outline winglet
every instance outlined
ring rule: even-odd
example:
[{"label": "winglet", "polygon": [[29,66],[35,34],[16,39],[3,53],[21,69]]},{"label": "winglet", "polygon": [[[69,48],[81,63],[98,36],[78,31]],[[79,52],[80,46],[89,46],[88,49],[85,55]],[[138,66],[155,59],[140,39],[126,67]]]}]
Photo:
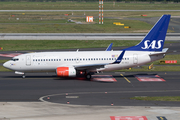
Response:
[{"label": "winglet", "polygon": [[107,48],[105,51],[111,51],[111,50],[113,43],[111,43]]},{"label": "winglet", "polygon": [[171,15],[163,15],[154,26],[145,37],[138,45],[131,47],[125,49],[125,50],[132,51],[162,51],[164,44],[167,31]]}]

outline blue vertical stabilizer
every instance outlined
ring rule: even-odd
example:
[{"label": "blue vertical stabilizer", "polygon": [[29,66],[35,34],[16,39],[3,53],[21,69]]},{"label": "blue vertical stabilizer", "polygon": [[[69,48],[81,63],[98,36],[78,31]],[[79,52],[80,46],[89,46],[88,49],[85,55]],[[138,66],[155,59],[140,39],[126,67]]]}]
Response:
[{"label": "blue vertical stabilizer", "polygon": [[166,35],[170,19],[171,15],[163,15],[153,27],[145,37],[138,45],[124,49],[124,50],[131,51],[162,51],[165,40]]}]

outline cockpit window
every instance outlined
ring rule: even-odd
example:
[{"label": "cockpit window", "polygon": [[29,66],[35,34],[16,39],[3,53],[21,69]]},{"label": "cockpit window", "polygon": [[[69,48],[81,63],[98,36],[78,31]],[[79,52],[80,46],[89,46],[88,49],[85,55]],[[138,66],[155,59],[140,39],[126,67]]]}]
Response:
[{"label": "cockpit window", "polygon": [[20,60],[17,58],[12,58],[11,60],[16,61]]}]

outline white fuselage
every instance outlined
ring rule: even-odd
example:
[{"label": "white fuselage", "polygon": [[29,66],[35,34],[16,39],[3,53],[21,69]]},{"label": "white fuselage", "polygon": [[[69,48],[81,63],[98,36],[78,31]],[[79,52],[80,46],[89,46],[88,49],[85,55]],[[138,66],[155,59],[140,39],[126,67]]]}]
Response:
[{"label": "white fuselage", "polygon": [[124,49],[121,51],[111,51],[112,43],[109,46],[105,51],[87,51],[65,52],[49,52],[29,53],[17,56],[3,64],[4,67],[12,70],[16,71],[15,73],[19,74],[23,74],[26,72],[45,72],[51,71],[56,72],[57,76],[64,77],[72,76],[76,76],[83,73],[87,79],[91,79],[91,73],[103,71],[107,71],[118,70],[137,66],[158,60],[163,58],[168,49],[168,48],[163,49],[164,44],[167,31],[171,15],[163,15],[157,22],[144,38],[140,43],[134,46]]},{"label": "white fuselage", "polygon": [[79,66],[94,65],[105,64],[104,67],[94,68],[89,69],[89,71],[95,72],[102,71],[107,71],[116,70],[133,67],[143,64],[145,64],[163,58],[163,55],[149,56],[149,54],[154,53],[156,52],[138,51],[126,51],[124,54],[122,61],[118,64],[113,64],[122,52],[123,51],[77,51],[75,52],[47,52],[29,53],[20,55],[13,58],[13,60],[10,60],[2,65],[5,67],[12,70],[22,72],[36,72],[55,71],[59,67],[65,67],[69,66],[75,68]]}]

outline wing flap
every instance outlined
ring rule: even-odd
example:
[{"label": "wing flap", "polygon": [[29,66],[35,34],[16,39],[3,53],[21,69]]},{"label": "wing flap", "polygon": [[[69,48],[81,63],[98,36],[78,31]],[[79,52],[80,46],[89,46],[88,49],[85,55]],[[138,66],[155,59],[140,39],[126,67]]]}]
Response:
[{"label": "wing flap", "polygon": [[105,64],[106,65],[110,63],[105,63],[101,64],[90,64],[86,65],[88,64],[84,65],[74,65],[75,68],[79,70],[93,69],[96,70],[94,69],[100,68],[104,68]]}]

